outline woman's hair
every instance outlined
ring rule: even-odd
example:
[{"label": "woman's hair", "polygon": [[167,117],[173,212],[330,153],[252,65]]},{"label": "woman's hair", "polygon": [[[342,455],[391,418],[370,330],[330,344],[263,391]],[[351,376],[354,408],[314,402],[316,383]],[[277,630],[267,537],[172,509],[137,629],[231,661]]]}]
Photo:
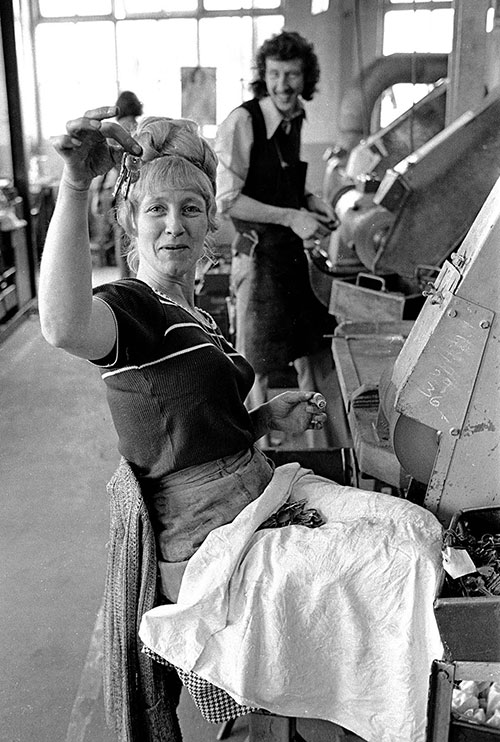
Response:
[{"label": "woman's hair", "polygon": [[215,197],[217,158],[211,147],[198,133],[198,125],[191,120],[149,116],[143,119],[132,134],[134,138],[143,148],[137,180],[131,183],[126,197],[118,191],[115,207],[116,219],[125,232],[130,242],[127,251],[127,260],[131,268],[135,271],[139,262],[136,247],[136,215],[139,204],[150,191],[167,187],[193,190],[203,197],[206,205],[209,233],[217,229]]},{"label": "woman's hair", "polygon": [[127,90],[120,93],[115,104],[119,109],[118,118],[132,116],[137,117],[142,115],[143,111],[143,106],[136,94]]},{"label": "woman's hair", "polygon": [[270,58],[281,61],[288,61],[296,59],[302,60],[302,66],[304,77],[304,88],[301,94],[302,98],[307,101],[312,99],[316,91],[320,76],[320,71],[318,59],[314,51],[313,45],[297,32],[282,31],[280,34],[276,34],[262,44],[257,53],[255,63],[257,77],[249,86],[256,98],[262,98],[268,95],[267,87],[265,82],[266,66],[266,59]]}]

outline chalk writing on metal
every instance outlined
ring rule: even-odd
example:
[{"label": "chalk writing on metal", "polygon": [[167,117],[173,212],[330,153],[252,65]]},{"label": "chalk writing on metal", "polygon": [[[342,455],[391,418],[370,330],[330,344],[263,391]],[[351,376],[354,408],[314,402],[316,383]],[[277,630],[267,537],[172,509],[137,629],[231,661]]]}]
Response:
[{"label": "chalk writing on metal", "polygon": [[440,361],[430,372],[428,377],[422,387],[418,387],[418,392],[428,399],[429,405],[438,410],[441,419],[448,423],[450,422],[442,409],[442,403],[451,388],[452,389],[460,379],[455,365],[458,361],[463,362],[464,357],[470,354],[472,346],[471,342],[467,338],[457,334],[453,337],[449,339],[448,346],[437,351],[437,356]]}]

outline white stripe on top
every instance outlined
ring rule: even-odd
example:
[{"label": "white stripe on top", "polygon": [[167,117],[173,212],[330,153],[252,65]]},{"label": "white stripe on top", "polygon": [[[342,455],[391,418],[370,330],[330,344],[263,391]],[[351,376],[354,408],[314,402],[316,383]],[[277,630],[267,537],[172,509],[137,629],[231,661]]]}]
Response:
[{"label": "white stripe on top", "polygon": [[212,343],[203,343],[196,346],[192,346],[186,349],[180,350],[157,359],[153,361],[138,365],[132,365],[113,370],[102,374],[102,379],[124,372],[134,370],[139,370],[143,368],[150,367],[174,357],[207,347],[216,348]]}]

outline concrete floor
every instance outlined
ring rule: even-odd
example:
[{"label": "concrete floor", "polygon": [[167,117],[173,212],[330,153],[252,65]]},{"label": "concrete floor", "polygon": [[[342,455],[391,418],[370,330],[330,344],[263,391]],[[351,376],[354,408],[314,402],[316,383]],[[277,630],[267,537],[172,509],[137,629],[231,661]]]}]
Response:
[{"label": "concrete floor", "polygon": [[[0,562],[0,742],[114,742],[115,736],[105,727],[100,670],[100,611],[105,568],[108,527],[108,505],[105,486],[119,460],[100,375],[90,365],[50,347],[41,336],[37,316],[31,316],[1,345],[0,392],[0,459],[1,477]],[[182,696],[180,714],[185,742],[215,741],[219,726],[205,723],[186,693]],[[240,742],[246,735],[246,720],[236,723],[230,740]]]},{"label": "concrete floor", "polygon": [[[50,347],[42,338],[37,315],[31,315],[0,345],[0,465],[1,471],[0,574],[0,742],[115,742],[115,736],[105,726],[101,683],[100,610],[104,580],[108,526],[108,505],[105,487],[119,460],[115,438],[100,376],[91,365]],[[215,739],[220,727],[205,722],[184,691],[179,712],[185,742],[208,742]],[[306,723],[300,730],[309,742],[334,742],[342,737],[330,723]],[[234,727],[230,742],[243,742],[248,726],[243,716]]]}]

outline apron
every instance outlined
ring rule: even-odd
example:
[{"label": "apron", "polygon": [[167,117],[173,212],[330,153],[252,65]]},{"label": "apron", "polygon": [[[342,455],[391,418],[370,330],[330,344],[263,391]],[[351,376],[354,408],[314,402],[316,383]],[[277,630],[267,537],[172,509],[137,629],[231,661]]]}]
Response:
[{"label": "apron", "polygon": [[[317,299],[310,286],[308,265],[302,241],[290,228],[278,225],[250,222],[232,218],[237,233],[232,246],[232,267],[231,286],[236,306],[237,348],[253,366],[257,374],[265,374],[281,370],[297,358],[315,353],[329,345],[322,335],[334,332],[336,320]],[[281,207],[299,209],[304,207],[304,199],[307,164],[300,160],[300,142],[302,118],[292,119],[290,132],[286,133],[281,125],[269,140],[263,115],[258,100],[252,100],[241,105],[251,114],[253,129],[253,143],[248,174],[242,193],[263,203]]]}]

